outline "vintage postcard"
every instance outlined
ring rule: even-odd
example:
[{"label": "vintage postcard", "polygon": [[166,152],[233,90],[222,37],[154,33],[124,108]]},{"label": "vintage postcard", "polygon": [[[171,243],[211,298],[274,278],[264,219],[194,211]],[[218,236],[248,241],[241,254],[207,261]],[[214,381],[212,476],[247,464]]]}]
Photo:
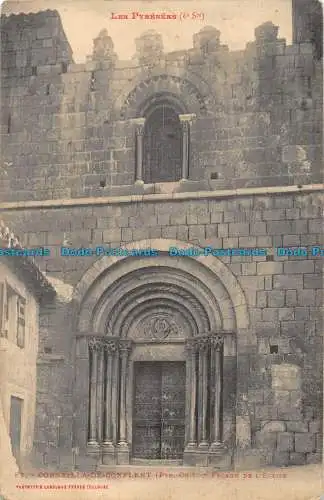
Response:
[{"label": "vintage postcard", "polygon": [[1,3],[0,310],[0,500],[32,499],[191,500],[317,500],[324,499],[323,464],[323,149],[323,8],[319,0],[8,0]]}]

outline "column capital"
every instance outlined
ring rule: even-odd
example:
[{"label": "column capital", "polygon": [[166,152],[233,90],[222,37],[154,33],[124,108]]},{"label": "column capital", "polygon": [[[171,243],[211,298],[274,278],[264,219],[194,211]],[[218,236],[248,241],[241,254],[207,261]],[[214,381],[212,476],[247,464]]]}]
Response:
[{"label": "column capital", "polygon": [[90,337],[88,343],[89,347],[91,351],[100,351],[103,347],[103,339],[99,337]]},{"label": "column capital", "polygon": [[146,119],[147,118],[142,117],[141,118],[137,118],[132,120],[132,124],[133,123],[135,127],[136,135],[143,135],[144,133],[144,127]]},{"label": "column capital", "polygon": [[186,344],[185,345],[185,349],[186,353],[190,356],[191,354],[195,354],[197,351],[197,340],[194,338],[187,340]]},{"label": "column capital", "polygon": [[210,343],[211,347],[218,351],[221,350],[222,346],[223,346],[224,340],[223,336],[218,335],[214,335],[210,337]]},{"label": "column capital", "polygon": [[197,338],[197,347],[199,351],[204,352],[208,349],[209,345],[209,337],[207,336],[202,336]]},{"label": "column capital", "polygon": [[130,340],[120,340],[119,343],[118,348],[119,346],[119,351],[123,357],[124,356],[127,357],[131,351],[133,346],[133,342]]},{"label": "column capital", "polygon": [[117,351],[117,343],[116,339],[109,338],[105,338],[103,341],[105,352],[106,350],[108,354],[112,354]]},{"label": "column capital", "polygon": [[189,124],[193,122],[196,118],[196,114],[179,114],[178,116],[181,123],[187,123]]}]

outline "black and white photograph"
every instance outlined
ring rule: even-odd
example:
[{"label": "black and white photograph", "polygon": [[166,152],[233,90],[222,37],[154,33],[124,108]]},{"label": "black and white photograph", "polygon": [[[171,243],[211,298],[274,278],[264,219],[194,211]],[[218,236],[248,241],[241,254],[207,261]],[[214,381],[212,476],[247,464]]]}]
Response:
[{"label": "black and white photograph", "polygon": [[324,500],[323,446],[323,4],[316,0],[8,0],[1,2],[0,283],[0,500],[42,499],[177,500]]}]

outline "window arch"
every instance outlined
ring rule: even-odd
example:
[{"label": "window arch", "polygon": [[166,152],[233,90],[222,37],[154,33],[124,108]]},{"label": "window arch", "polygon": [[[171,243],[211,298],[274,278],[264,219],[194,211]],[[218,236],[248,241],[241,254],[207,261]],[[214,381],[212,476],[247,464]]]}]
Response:
[{"label": "window arch", "polygon": [[166,100],[154,103],[145,113],[145,119],[143,149],[143,174],[145,183],[170,182],[175,182],[181,180],[182,166],[182,129],[178,114],[182,112],[174,107],[175,106]]}]

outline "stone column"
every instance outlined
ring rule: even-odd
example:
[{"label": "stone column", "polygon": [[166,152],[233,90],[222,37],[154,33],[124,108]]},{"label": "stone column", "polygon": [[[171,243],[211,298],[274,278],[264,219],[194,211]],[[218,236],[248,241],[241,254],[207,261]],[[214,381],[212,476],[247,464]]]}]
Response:
[{"label": "stone column", "polygon": [[99,446],[97,439],[97,382],[98,360],[98,353],[102,344],[98,338],[93,337],[89,340],[90,358],[91,365],[90,380],[90,399],[89,403],[90,421],[89,434],[88,445],[89,451],[98,452]]},{"label": "stone column", "polygon": [[198,445],[201,450],[205,450],[208,449],[207,432],[207,406],[208,402],[207,398],[208,382],[208,353],[209,341],[208,337],[203,337],[198,340],[199,358],[199,389],[198,396],[199,394],[198,413]]},{"label": "stone column", "polygon": [[110,339],[105,339],[105,343],[104,347],[107,354],[106,361],[106,374],[105,397],[105,420],[104,431],[103,454],[103,464],[110,465],[115,463],[115,448],[113,444],[112,421],[112,400],[113,378],[113,356],[116,351],[116,344],[114,340]]},{"label": "stone column", "polygon": [[127,385],[128,365],[128,360],[132,345],[132,341],[121,341],[120,344],[121,364],[120,387],[120,401],[119,424],[119,439],[117,449],[117,462],[119,465],[128,464],[129,462],[129,449],[127,441],[126,414],[126,389]]},{"label": "stone column", "polygon": [[188,355],[188,360],[190,372],[190,392],[189,396],[190,400],[189,430],[188,443],[187,447],[197,447],[196,424],[196,396],[197,398],[196,389],[197,380],[196,369],[196,357],[197,347],[196,343],[193,341],[187,345]]},{"label": "stone column", "polygon": [[223,344],[223,337],[217,335],[210,338],[211,347],[211,355],[213,358],[213,365],[214,373],[212,374],[213,386],[214,397],[213,404],[213,416],[212,431],[213,441],[211,445],[210,451],[215,451],[221,447],[222,447],[220,431],[220,425],[221,393],[221,384],[222,380],[221,365],[222,360],[221,360]]},{"label": "stone column", "polygon": [[195,465],[196,461],[196,457],[195,452],[197,448],[196,423],[197,425],[196,416],[197,394],[197,372],[196,361],[197,345],[195,339],[191,339],[186,345],[187,359],[186,363],[187,365],[187,374],[188,380],[187,387],[188,393],[186,397],[188,398],[188,413],[186,416],[188,423],[188,432],[187,443],[184,452],[184,465]]},{"label": "stone column", "polygon": [[97,362],[98,366],[97,377],[97,392],[96,396],[97,412],[96,410],[97,416],[97,438],[99,443],[101,443],[103,438],[103,412],[104,408],[103,404],[104,396],[104,346],[101,342],[97,354]]},{"label": "stone column", "polygon": [[194,114],[182,114],[184,115],[179,115],[179,119],[181,124],[182,130],[182,181],[188,180],[189,176],[189,142],[190,124],[195,116]]},{"label": "stone column", "polygon": [[143,148],[144,132],[145,118],[139,118],[134,120],[136,127],[136,164],[136,175],[135,182],[138,184],[144,184],[143,177]]}]

